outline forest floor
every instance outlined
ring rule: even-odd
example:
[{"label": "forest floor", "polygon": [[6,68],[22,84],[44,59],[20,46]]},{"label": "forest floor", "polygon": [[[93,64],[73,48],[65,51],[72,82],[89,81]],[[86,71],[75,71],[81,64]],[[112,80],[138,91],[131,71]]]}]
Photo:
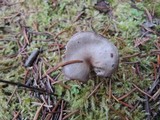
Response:
[{"label": "forest floor", "polygon": [[[67,120],[155,120],[159,120],[160,112],[160,26],[160,0],[154,0],[95,0],[0,0],[0,86],[0,120]],[[87,83],[82,83],[76,80],[66,81],[61,71],[63,65],[62,60],[65,50],[65,46],[72,35],[80,31],[93,31],[104,36],[116,45],[119,51],[120,58],[118,71],[113,74],[110,78],[102,78],[91,75],[90,79]],[[28,57],[33,58],[27,63]]]}]

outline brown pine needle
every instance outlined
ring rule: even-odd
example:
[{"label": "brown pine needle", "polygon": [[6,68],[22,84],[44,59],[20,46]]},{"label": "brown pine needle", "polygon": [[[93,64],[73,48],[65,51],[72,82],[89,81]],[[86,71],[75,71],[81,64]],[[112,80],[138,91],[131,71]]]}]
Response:
[{"label": "brown pine needle", "polygon": [[88,96],[87,98],[89,98],[93,95],[103,82],[103,81],[99,83],[95,88]]},{"label": "brown pine needle", "polygon": [[112,95],[112,91],[111,87],[112,83],[111,82],[111,78],[109,81],[109,101],[111,99]]},{"label": "brown pine needle", "polygon": [[63,66],[75,63],[82,63],[84,61],[80,60],[70,60],[72,61],[63,62],[58,64],[57,66],[53,67],[46,71],[46,73],[42,75],[42,78],[46,76],[46,75],[51,73],[52,72],[56,71],[59,67],[63,67]]},{"label": "brown pine needle", "polygon": [[26,28],[24,26],[23,31],[23,33],[26,43],[29,44],[29,40],[26,32]]},{"label": "brown pine needle", "polygon": [[116,100],[118,102],[120,101],[112,94],[112,98]]},{"label": "brown pine needle", "polygon": [[129,108],[133,109],[134,107],[131,105],[127,103],[120,101],[119,102],[119,103]]},{"label": "brown pine needle", "polygon": [[17,120],[17,118],[20,114],[20,110],[19,113],[18,111],[12,120]]},{"label": "brown pine needle", "polygon": [[43,105],[46,103],[43,103],[37,110],[35,115],[33,119],[34,120],[38,120],[39,115],[41,110],[43,107]]},{"label": "brown pine needle", "polygon": [[155,100],[159,97],[157,96],[160,96],[160,87],[155,94],[151,97],[151,99]]},{"label": "brown pine needle", "polygon": [[117,98],[113,95],[111,96],[119,103],[129,108],[133,109],[133,106],[126,103],[122,101],[118,100],[118,98]]},{"label": "brown pine needle", "polygon": [[118,98],[118,100],[121,100],[125,98],[135,91],[137,88],[132,89],[131,91],[124,95]]},{"label": "brown pine needle", "polygon": [[133,83],[133,86],[142,93],[146,95],[151,98],[153,97],[151,96],[147,93],[142,90],[136,85]]},{"label": "brown pine needle", "polygon": [[62,100],[59,100],[52,110],[52,111],[47,114],[45,120],[50,120],[54,112],[55,112]]},{"label": "brown pine needle", "polygon": [[64,116],[62,120],[64,120],[68,118],[72,115],[80,111],[78,110],[76,110]]}]

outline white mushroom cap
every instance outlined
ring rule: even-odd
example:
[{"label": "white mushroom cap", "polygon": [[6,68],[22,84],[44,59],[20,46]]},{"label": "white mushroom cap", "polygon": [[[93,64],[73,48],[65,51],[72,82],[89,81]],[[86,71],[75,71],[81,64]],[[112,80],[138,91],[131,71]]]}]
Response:
[{"label": "white mushroom cap", "polygon": [[76,79],[81,81],[85,81],[88,80],[90,70],[93,69],[97,76],[109,77],[115,70],[118,66],[119,57],[117,47],[116,49],[115,45],[110,42],[105,38],[104,37],[93,32],[79,32],[72,36],[72,37],[69,41],[66,46],[66,52],[64,57],[64,61],[78,60],[82,60],[84,62],[80,63],[75,63],[67,65],[63,67],[63,72],[65,76],[69,79]]}]

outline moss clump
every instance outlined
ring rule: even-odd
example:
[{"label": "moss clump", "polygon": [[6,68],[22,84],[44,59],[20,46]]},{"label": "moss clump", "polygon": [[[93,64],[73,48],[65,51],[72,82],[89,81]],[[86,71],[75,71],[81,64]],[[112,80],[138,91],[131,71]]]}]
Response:
[{"label": "moss clump", "polygon": [[[155,8],[155,16],[157,19],[160,15],[159,0],[140,2],[136,2],[135,5],[140,9],[137,9],[132,6],[130,1],[125,1],[109,0],[111,8],[110,13],[102,13],[95,9],[94,6],[97,0],[87,0],[83,1],[67,0],[60,1],[52,0],[28,0],[23,2],[19,1],[19,3],[2,7],[0,13],[1,18],[0,21],[0,45],[0,72],[1,70],[0,77],[3,79],[24,83],[32,78],[34,82],[31,82],[31,86],[35,86],[41,88],[54,91],[55,95],[41,95],[35,92],[27,92],[17,88],[17,93],[13,95],[9,105],[6,101],[10,98],[10,96],[13,92],[14,87],[12,86],[5,87],[1,84],[0,101],[3,104],[0,107],[0,119],[12,119],[14,115],[14,112],[20,112],[19,118],[24,119],[33,119],[36,113],[36,108],[39,108],[39,104],[46,103],[39,115],[39,119],[44,119],[58,103],[59,100],[63,101],[53,113],[54,117],[61,112],[62,107],[64,112],[61,116],[65,117],[69,114],[75,112],[75,114],[70,115],[69,120],[96,120],[129,119],[134,120],[145,119],[146,112],[145,114],[143,103],[145,101],[144,94],[136,90],[126,97],[120,100],[118,99],[135,89],[133,83],[143,90],[150,87],[153,82],[154,75],[156,70],[152,65],[157,64],[156,57],[158,56],[151,54],[153,50],[157,50],[155,44],[158,43],[158,35],[152,33],[148,41],[135,47],[135,43],[137,39],[142,40],[141,26],[147,19],[145,14],[144,7],[152,11],[153,5]],[[120,58],[119,70],[109,79],[95,77],[91,75],[91,79],[87,83],[83,84],[76,81],[64,81],[64,77],[61,73],[61,68],[58,70],[53,72],[48,76],[44,78],[42,77],[46,72],[49,69],[60,63],[64,52],[64,47],[60,48],[59,46],[65,45],[69,39],[75,32],[82,31],[93,31],[93,30],[109,39],[119,48]],[[44,52],[40,54],[35,62],[33,67],[29,69],[23,67],[25,61],[31,52],[36,48],[40,48],[41,46]],[[11,28],[9,32],[4,31],[4,27]],[[8,0],[10,4],[15,2],[15,0]],[[157,109],[157,104],[152,103]],[[158,24],[156,30],[158,31],[159,27]],[[26,42],[28,37],[29,43]]]}]

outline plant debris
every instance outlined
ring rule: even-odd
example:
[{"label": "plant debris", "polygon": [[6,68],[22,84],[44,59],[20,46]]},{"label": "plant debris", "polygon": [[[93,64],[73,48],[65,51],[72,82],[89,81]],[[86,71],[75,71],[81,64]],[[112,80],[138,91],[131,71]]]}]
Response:
[{"label": "plant debris", "polygon": [[[84,1],[66,0],[29,0],[25,1],[7,0],[0,0],[0,59],[0,78],[1,76],[0,86],[1,90],[0,95],[0,119],[3,120],[13,119],[56,120],[114,120],[139,120],[143,119],[152,120],[158,120],[160,115],[160,28],[160,2],[157,0],[135,0],[127,1],[105,0],[88,0]],[[93,31],[104,36],[114,43],[118,49],[120,54],[120,62],[118,71],[109,78],[104,78],[98,77],[91,73],[91,79],[84,84],[76,80],[66,81],[64,76],[61,71],[63,66],[77,62],[83,62],[78,60],[61,63],[64,53],[66,44],[73,34],[80,31]],[[43,52],[39,49],[42,48]]]}]

